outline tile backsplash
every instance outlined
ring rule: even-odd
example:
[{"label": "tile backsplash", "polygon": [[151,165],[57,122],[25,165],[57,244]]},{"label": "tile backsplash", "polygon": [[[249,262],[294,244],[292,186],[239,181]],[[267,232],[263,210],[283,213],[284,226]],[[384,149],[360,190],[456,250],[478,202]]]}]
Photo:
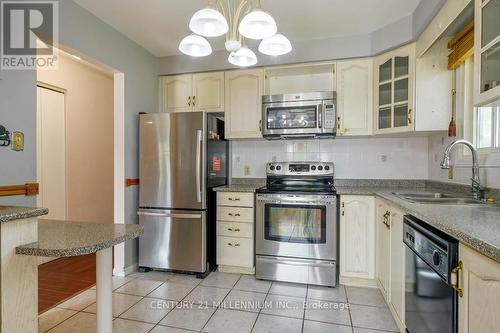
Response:
[{"label": "tile backsplash", "polygon": [[276,141],[257,140],[247,141],[232,141],[232,178],[265,178],[265,166],[267,162],[276,161],[326,161],[335,163],[335,178],[379,179],[427,179],[428,173],[428,139],[424,137],[398,138],[372,138],[313,140],[298,140]]}]

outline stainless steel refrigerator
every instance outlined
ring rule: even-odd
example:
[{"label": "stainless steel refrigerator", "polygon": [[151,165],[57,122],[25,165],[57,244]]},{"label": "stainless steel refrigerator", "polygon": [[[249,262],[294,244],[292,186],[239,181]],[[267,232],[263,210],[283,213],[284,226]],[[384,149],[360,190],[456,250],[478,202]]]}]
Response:
[{"label": "stainless steel refrigerator", "polygon": [[224,139],[224,129],[223,114],[209,114],[201,112],[180,112],[180,113],[140,114],[140,169],[139,222],[144,228],[144,235],[139,238],[139,266],[141,270],[159,269],[205,273],[215,265],[215,193],[211,188],[227,183],[227,143]]}]

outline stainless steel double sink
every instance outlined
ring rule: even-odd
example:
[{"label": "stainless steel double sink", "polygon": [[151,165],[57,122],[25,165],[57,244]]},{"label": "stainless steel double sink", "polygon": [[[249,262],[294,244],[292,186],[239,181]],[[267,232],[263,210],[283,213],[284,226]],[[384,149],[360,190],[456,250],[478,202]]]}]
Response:
[{"label": "stainless steel double sink", "polygon": [[392,192],[392,194],[402,199],[413,203],[430,204],[455,205],[484,205],[485,202],[473,198],[461,197],[454,196],[454,195],[436,192]]}]

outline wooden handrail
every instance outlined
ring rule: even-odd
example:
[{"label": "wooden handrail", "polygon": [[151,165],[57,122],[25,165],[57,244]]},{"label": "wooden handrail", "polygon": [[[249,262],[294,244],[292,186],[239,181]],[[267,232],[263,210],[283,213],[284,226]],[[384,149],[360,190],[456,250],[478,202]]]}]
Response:
[{"label": "wooden handrail", "polygon": [[135,178],[135,179],[130,178],[126,178],[125,181],[125,187],[131,187],[129,186],[139,185],[139,179]]},{"label": "wooden handrail", "polygon": [[29,196],[38,195],[39,193],[39,184],[37,183],[26,183],[28,184],[20,185],[8,185],[0,186],[0,196],[7,196],[24,195]]}]

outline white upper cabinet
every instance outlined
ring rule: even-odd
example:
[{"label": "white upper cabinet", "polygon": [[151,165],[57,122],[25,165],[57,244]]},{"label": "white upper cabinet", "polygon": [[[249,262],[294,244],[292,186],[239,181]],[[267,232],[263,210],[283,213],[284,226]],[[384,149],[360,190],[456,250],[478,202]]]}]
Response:
[{"label": "white upper cabinet", "polygon": [[343,61],[336,63],[337,95],[337,110],[338,114],[337,131],[337,135],[371,135],[373,132],[373,67],[373,61],[370,57],[369,59]]},{"label": "white upper cabinet", "polygon": [[346,195],[341,197],[340,238],[340,276],[368,279],[374,279],[375,275],[375,198],[371,196]]},{"label": "white upper cabinet", "polygon": [[160,78],[160,107],[162,112],[172,112],[191,111],[192,109],[191,97],[192,93],[192,75],[186,74],[187,75],[164,76]]},{"label": "white upper cabinet", "polygon": [[251,69],[249,70],[239,70],[229,71],[225,73],[225,105],[226,109],[225,118],[225,136],[230,139],[243,138],[262,138],[261,127],[262,99],[264,74],[263,69]]},{"label": "white upper cabinet", "polygon": [[201,73],[193,75],[193,94],[192,101],[194,111],[223,112],[224,110],[224,72],[213,72],[209,73]]},{"label": "white upper cabinet", "polygon": [[415,44],[411,44],[383,54],[375,58],[375,69],[374,73],[375,91],[374,95],[375,119],[375,132],[378,134],[413,131],[414,106],[415,50]]},{"label": "white upper cabinet", "polygon": [[475,86],[474,93],[474,104],[479,105],[494,101],[500,97],[500,4],[500,0],[475,0],[474,41]]},{"label": "white upper cabinet", "polygon": [[181,75],[167,76],[160,77],[160,112],[166,112],[199,111],[205,111],[209,112],[213,111],[220,112],[224,112],[224,72],[212,72],[208,73],[188,74]]},{"label": "white upper cabinet", "polygon": [[448,38],[443,38],[439,40],[420,57],[416,59],[416,68],[415,79],[416,83],[415,104],[415,110],[414,114],[416,131],[447,131],[451,117],[452,105],[452,89],[453,71],[448,70],[448,55],[449,51],[447,46]]}]

